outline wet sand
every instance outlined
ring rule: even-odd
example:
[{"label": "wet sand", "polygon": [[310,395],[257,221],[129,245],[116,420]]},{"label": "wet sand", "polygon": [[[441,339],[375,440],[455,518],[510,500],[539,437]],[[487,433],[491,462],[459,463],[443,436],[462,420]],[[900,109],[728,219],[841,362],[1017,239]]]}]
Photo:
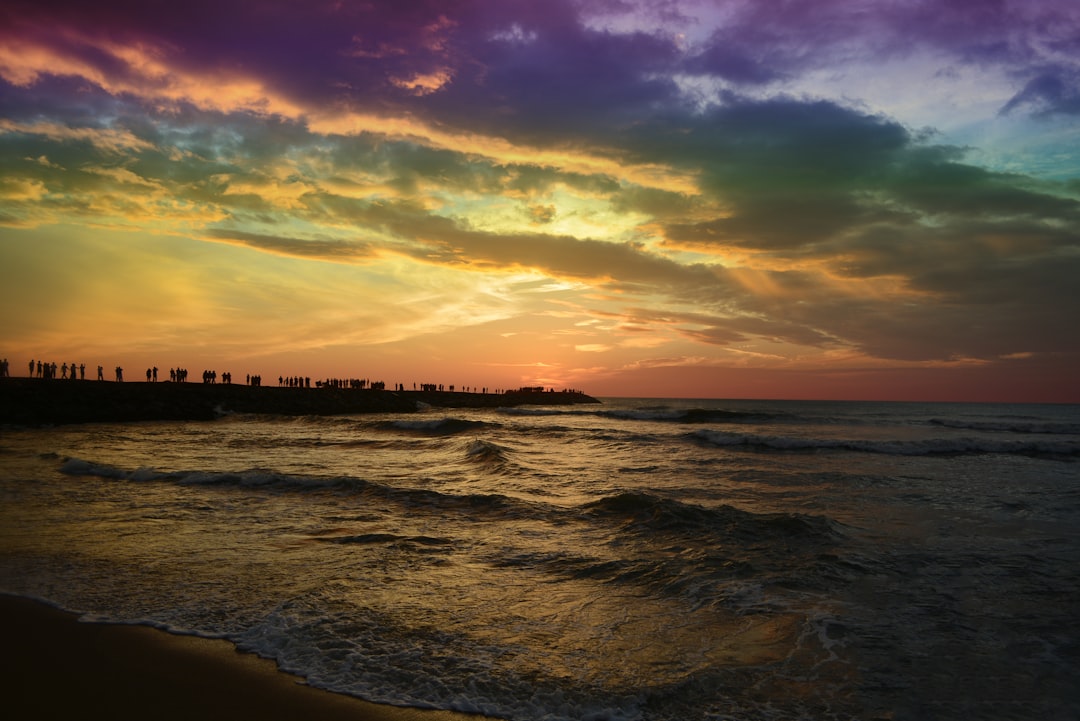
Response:
[{"label": "wet sand", "polygon": [[409,709],[375,704],[309,687],[297,677],[278,671],[274,662],[239,652],[228,642],[173,635],[147,627],[80,623],[76,617],[32,600],[0,595],[0,659],[5,717],[16,719],[110,719],[114,721],[191,719],[218,720],[259,719],[263,721],[310,719],[322,721],[483,721],[483,717],[449,712]]}]

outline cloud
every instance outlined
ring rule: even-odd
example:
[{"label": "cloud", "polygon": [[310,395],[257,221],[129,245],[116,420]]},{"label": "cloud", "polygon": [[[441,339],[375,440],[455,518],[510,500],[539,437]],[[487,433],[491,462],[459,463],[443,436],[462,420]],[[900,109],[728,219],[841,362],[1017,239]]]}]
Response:
[{"label": "cloud", "polygon": [[[1006,115],[1025,108],[1040,115],[1051,115],[1055,114],[1072,115],[1080,115],[1080,72],[1076,69],[1064,70],[1058,69],[1045,72],[1033,78],[1001,108],[1001,113]],[[1080,42],[1076,50],[1080,53]]]},{"label": "cloud", "polygon": [[6,119],[0,119],[0,133],[7,134],[39,137],[52,142],[64,142],[83,143],[108,154],[120,154],[135,150],[143,150],[152,148],[152,144],[123,128],[105,127],[73,127],[55,122],[40,121],[29,123],[21,123]]},{"label": "cloud", "polygon": [[[633,334],[638,348],[674,339],[710,350],[758,342],[780,346],[794,358],[802,348],[916,362],[1076,351],[1063,320],[1079,314],[1073,285],[1080,251],[1080,185],[977,165],[975,153],[850,97],[828,97],[807,79],[874,75],[875,83],[905,87],[912,81],[893,65],[917,56],[937,71],[991,68],[1009,90],[985,90],[986,122],[1031,115],[1026,123],[1079,113],[1078,10],[1065,3],[875,2],[589,3],[568,2],[266,3],[34,3],[15,0],[0,10],[0,222],[23,226],[75,222],[225,243],[281,259],[318,260],[377,277],[501,279],[521,274],[565,282],[558,290],[613,321],[597,333]],[[582,349],[618,348],[622,339],[601,335]],[[465,324],[471,310],[448,307],[446,317]]]},{"label": "cloud", "polygon": [[340,262],[351,262],[371,258],[374,254],[370,244],[328,239],[301,239],[289,237],[273,236],[228,229],[208,229],[204,235],[211,239],[229,242],[274,254],[300,258]]},{"label": "cloud", "polygon": [[550,223],[556,218],[556,209],[554,205],[549,205],[543,206],[539,205],[529,206],[528,212],[531,219],[534,224],[545,224]]}]

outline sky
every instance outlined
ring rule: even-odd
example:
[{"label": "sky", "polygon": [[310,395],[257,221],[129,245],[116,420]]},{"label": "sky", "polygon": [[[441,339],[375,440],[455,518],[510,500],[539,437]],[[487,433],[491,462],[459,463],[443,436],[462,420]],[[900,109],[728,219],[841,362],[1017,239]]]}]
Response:
[{"label": "sky", "polygon": [[4,1],[0,15],[0,352],[22,376],[30,359],[124,367],[129,381],[151,366],[249,374],[350,378],[496,389],[536,386],[579,389],[596,396],[1080,402],[1080,4],[1050,0],[467,0]]}]

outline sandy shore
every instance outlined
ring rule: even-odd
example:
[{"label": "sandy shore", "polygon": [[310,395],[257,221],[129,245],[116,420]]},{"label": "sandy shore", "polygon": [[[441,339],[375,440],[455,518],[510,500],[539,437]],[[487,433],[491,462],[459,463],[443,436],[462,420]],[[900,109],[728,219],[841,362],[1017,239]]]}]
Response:
[{"label": "sandy shore", "polygon": [[75,616],[27,599],[0,595],[0,675],[6,716],[15,719],[109,719],[113,721],[190,719],[237,721],[241,719],[343,721],[482,721],[483,717],[448,712],[407,709],[374,704],[305,686],[299,678],[278,671],[273,662],[236,651],[228,642],[173,635],[146,627],[80,623]]}]

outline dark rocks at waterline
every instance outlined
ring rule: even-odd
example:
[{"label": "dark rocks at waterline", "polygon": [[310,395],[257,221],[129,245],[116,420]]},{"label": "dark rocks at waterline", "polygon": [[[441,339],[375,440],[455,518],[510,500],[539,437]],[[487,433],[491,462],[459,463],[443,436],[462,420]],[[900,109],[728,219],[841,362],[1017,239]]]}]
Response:
[{"label": "dark rocks at waterline", "polygon": [[30,425],[161,420],[211,420],[230,413],[293,415],[334,415],[372,413],[411,413],[426,405],[431,407],[460,408],[509,407],[523,405],[566,405],[600,403],[594,398],[578,392],[512,392],[496,394],[429,391],[396,391],[360,389],[263,387],[232,384],[162,383],[52,380],[0,378],[0,424]]}]

